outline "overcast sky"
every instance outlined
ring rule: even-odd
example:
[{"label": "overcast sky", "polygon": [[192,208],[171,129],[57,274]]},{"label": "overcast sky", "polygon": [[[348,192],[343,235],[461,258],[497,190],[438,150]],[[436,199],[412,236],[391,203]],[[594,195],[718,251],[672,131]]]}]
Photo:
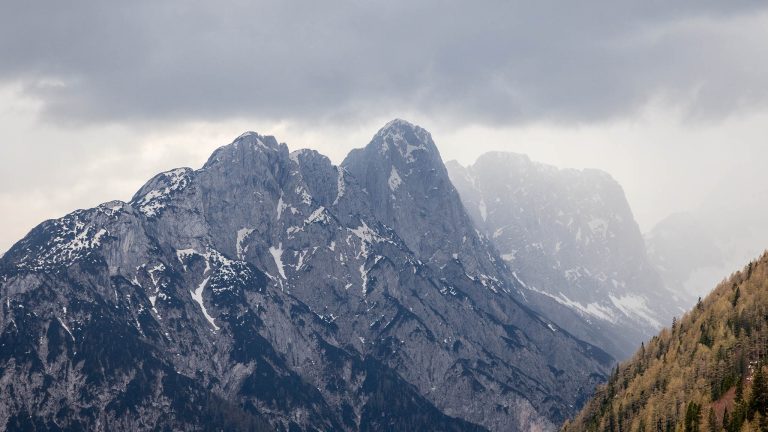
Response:
[{"label": "overcast sky", "polygon": [[363,146],[386,120],[399,116],[430,129],[445,159],[469,163],[486,150],[525,152],[535,159],[565,167],[594,167],[606,170],[622,183],[642,229],[647,230],[671,212],[705,208],[725,195],[733,201],[768,182],[765,166],[768,150],[768,5],[757,1],[501,1],[260,1],[184,1],[80,2],[2,2],[0,13],[0,251],[6,249],[40,221],[115,198],[126,200],[155,172],[178,166],[200,167],[212,150],[248,130],[275,135],[292,149],[311,147],[339,162],[350,148]]}]

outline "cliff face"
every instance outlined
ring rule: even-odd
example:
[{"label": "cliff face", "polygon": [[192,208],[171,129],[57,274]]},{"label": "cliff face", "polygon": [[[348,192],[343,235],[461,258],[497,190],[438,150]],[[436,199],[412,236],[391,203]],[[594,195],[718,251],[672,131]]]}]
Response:
[{"label": "cliff face", "polygon": [[[643,238],[620,185],[606,173],[595,170],[563,170],[531,161],[527,156],[508,153],[490,153],[482,156],[471,166],[463,167],[454,162],[448,164],[449,172],[473,221],[491,240],[514,275],[528,291],[524,294],[532,305],[582,337],[604,346],[620,359],[631,355],[638,343],[654,334],[665,323],[684,310],[685,302],[666,289],[655,269],[649,262]],[[591,328],[584,329],[578,318],[588,320]]]},{"label": "cliff face", "polygon": [[574,414],[614,363],[607,353],[574,337],[516,300],[517,283],[511,280],[495,249],[472,226],[428,132],[404,121],[394,121],[385,126],[366,148],[352,152],[340,167],[314,151],[292,151],[272,137],[248,133],[216,151],[201,169],[182,168],[162,173],[149,181],[128,203],[115,201],[41,224],[0,258],[1,339],[0,424],[13,427],[155,430],[159,429],[404,430],[548,430]]}]

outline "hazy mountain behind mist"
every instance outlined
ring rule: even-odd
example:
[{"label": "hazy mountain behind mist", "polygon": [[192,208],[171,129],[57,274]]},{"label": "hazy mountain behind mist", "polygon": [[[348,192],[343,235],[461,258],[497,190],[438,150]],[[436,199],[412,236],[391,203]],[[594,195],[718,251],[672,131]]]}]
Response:
[{"label": "hazy mountain behind mist", "polygon": [[495,152],[482,155],[472,166],[462,167],[454,161],[448,164],[451,177],[475,223],[497,247],[503,259],[526,289],[527,300],[568,329],[577,325],[572,316],[558,310],[557,306],[543,301],[543,296],[574,312],[591,323],[594,333],[579,335],[586,338],[604,336],[614,345],[610,347],[620,358],[630,355],[641,341],[653,334],[687,305],[675,293],[666,289],[654,267],[649,263],[642,236],[620,185],[607,173],[596,170],[561,169],[531,161],[526,155]]},{"label": "hazy mountain behind mist", "polygon": [[[655,225],[645,236],[651,259],[670,288],[686,296],[688,303],[694,303],[697,297],[705,297],[714,285],[726,278],[733,270],[753,257],[759,255],[768,248],[768,232],[765,228],[765,222],[768,218],[768,187],[739,177],[739,173],[734,172],[718,187],[706,194],[703,203],[694,209],[671,215]],[[748,184],[740,190],[733,190],[734,184]]]}]

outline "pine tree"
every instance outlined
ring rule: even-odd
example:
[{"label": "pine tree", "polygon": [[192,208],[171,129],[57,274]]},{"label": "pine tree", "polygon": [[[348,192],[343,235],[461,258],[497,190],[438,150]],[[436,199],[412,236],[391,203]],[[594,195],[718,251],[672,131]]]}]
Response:
[{"label": "pine tree", "polygon": [[768,428],[768,422],[766,421],[766,417],[763,416],[758,413],[757,413],[754,420],[753,425],[757,425],[760,431],[766,431]]},{"label": "pine tree", "polygon": [[768,387],[765,380],[762,365],[758,364],[756,367],[752,382],[752,392],[749,405],[749,413],[751,418],[753,414],[758,413],[762,416],[765,416],[768,411]]},{"label": "pine tree", "polygon": [[732,415],[728,431],[736,432],[740,431],[746,419],[746,415],[745,408],[742,404],[736,404]]},{"label": "pine tree", "polygon": [[607,431],[612,432],[617,432],[616,429],[616,424],[615,415],[612,411],[609,418],[609,420],[607,430]]},{"label": "pine tree", "polygon": [[737,404],[740,404],[744,401],[743,396],[744,392],[743,387],[743,381],[741,377],[739,377],[737,381],[736,388],[735,400]]},{"label": "pine tree", "polygon": [[708,418],[708,432],[718,432],[719,430],[717,423],[716,413],[714,408],[710,408]]},{"label": "pine tree", "polygon": [[700,432],[701,406],[693,402],[689,402],[687,406],[685,418],[684,429],[685,432]]}]

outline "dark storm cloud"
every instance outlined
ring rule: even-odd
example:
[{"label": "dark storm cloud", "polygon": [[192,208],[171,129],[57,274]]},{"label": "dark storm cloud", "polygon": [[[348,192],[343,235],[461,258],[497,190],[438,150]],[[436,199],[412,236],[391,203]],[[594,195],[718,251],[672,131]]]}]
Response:
[{"label": "dark storm cloud", "polygon": [[768,100],[768,51],[762,39],[750,40],[750,32],[761,31],[741,24],[760,11],[755,1],[590,1],[398,1],[346,1],[318,1],[206,2],[202,1],[64,2],[5,2],[0,13],[0,80],[21,84],[27,94],[41,101],[45,115],[58,121],[79,123],[187,119],[215,120],[239,115],[279,119],[318,119],[377,115],[392,110],[407,109],[488,124],[513,123],[535,120],[592,121],[631,114],[653,98],[668,98],[696,115],[723,116],[738,110],[764,106]]}]

